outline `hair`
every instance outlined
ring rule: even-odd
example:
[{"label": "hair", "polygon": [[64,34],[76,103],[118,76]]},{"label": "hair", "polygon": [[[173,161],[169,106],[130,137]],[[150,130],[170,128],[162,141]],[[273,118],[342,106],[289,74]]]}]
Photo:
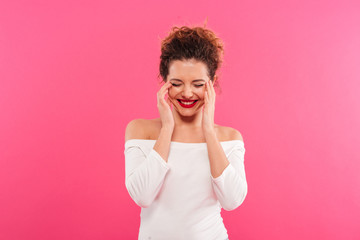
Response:
[{"label": "hair", "polygon": [[[223,61],[224,45],[222,40],[216,36],[214,32],[205,27],[206,23],[203,27],[194,26],[196,27],[183,26],[181,27],[173,26],[168,35],[161,42],[161,49],[160,64],[158,78],[161,76],[163,81],[165,82],[169,73],[169,66],[172,60],[185,60],[194,59],[203,62],[207,66],[208,76],[213,83],[216,72],[220,67]],[[218,87],[218,75],[213,87]]]}]

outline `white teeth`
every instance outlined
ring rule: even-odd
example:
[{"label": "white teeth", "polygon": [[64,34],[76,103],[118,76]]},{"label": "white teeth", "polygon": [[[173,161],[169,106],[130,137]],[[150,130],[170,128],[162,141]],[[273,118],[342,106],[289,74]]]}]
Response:
[{"label": "white teeth", "polygon": [[189,105],[193,104],[196,100],[192,102],[184,102],[180,100],[181,103],[185,105]]}]

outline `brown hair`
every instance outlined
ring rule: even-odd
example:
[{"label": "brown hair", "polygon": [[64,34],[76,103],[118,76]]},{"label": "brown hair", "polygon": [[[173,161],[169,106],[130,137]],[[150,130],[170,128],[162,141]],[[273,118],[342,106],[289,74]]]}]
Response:
[{"label": "brown hair", "polygon": [[[194,58],[196,60],[201,61],[206,64],[208,71],[208,75],[211,81],[214,81],[214,77],[217,70],[221,65],[223,61],[224,45],[221,39],[216,36],[214,32],[208,29],[205,27],[193,27],[183,26],[181,27],[173,26],[170,31],[167,37],[164,38],[161,42],[161,51],[159,73],[158,78],[162,76],[162,81],[166,81],[169,71],[169,66],[172,60],[186,60]],[[215,82],[214,87],[218,86],[218,76]]]}]

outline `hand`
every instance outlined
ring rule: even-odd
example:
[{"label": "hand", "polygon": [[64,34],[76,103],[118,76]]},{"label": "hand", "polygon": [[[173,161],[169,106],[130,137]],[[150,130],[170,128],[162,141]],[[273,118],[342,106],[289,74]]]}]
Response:
[{"label": "hand", "polygon": [[173,129],[175,125],[173,116],[171,108],[171,102],[168,95],[166,101],[165,98],[165,94],[168,94],[169,90],[169,88],[173,85],[171,85],[170,81],[167,81],[160,89],[157,93],[157,105],[159,112],[162,124],[162,127],[169,127],[167,128]]},{"label": "hand", "polygon": [[214,117],[215,109],[215,100],[216,94],[213,85],[213,81],[212,83],[210,79],[205,85],[205,92],[204,101],[205,101],[203,110],[202,127],[204,132],[208,132],[215,131]]}]

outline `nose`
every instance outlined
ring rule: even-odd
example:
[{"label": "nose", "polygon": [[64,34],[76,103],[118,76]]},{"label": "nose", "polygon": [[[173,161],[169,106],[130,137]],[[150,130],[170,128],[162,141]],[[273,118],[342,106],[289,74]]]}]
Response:
[{"label": "nose", "polygon": [[193,95],[191,87],[188,87],[186,85],[182,93],[182,97],[185,99],[190,99]]}]

